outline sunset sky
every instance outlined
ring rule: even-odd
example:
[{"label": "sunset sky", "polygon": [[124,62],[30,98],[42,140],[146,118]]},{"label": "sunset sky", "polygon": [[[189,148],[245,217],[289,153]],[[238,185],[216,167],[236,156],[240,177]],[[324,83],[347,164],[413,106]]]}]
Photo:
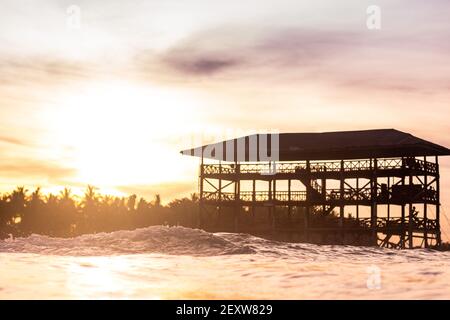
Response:
[{"label": "sunset sky", "polygon": [[[192,141],[210,141],[257,131],[304,132],[383,128],[395,128],[448,147],[450,143],[450,60],[450,1],[324,1],[278,0],[214,1],[208,0],[120,1],[2,0],[0,9],[0,191],[9,191],[17,185],[40,186],[50,191],[66,186],[82,188],[90,183],[107,192],[150,197],[159,192],[165,200],[197,191],[197,160],[179,154],[180,150],[191,146]],[[444,213],[450,213],[450,160],[442,159],[442,192]],[[377,4],[381,10],[381,30],[369,30],[366,25],[368,5]],[[80,8],[79,25],[72,23],[76,8]]]}]

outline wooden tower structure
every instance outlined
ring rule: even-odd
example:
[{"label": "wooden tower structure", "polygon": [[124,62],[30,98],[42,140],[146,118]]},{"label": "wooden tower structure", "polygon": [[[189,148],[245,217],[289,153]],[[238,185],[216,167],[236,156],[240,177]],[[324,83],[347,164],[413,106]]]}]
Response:
[{"label": "wooden tower structure", "polygon": [[[209,231],[231,231],[262,235],[272,235],[276,238],[316,243],[331,243],[375,245],[393,248],[406,248],[440,246],[441,242],[440,223],[440,187],[439,156],[450,155],[450,150],[446,148],[394,129],[316,133],[301,133],[257,134],[206,145],[182,151],[185,155],[197,156],[201,159],[199,178],[199,226]],[[257,219],[262,213],[266,222],[263,229],[258,227]]]}]

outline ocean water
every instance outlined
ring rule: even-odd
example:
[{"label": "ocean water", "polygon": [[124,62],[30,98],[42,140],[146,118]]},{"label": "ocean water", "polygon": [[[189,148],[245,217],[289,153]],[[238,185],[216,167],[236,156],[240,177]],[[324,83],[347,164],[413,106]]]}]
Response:
[{"label": "ocean water", "polygon": [[69,239],[52,238],[38,235],[10,240],[0,241],[0,299],[196,299],[423,299],[450,299],[450,252],[438,252],[430,250],[397,250],[366,247],[336,246],[321,246],[309,244],[295,244],[270,241],[244,234],[212,233],[187,228],[156,226],[129,231],[121,231],[82,236]]}]

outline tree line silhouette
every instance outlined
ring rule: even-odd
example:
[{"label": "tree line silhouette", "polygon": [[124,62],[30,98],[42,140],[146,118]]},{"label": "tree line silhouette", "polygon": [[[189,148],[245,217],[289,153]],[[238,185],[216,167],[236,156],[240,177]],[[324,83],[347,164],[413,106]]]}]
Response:
[{"label": "tree line silhouette", "polygon": [[[5,239],[11,237],[25,237],[34,233],[56,237],[72,237],[84,234],[122,230],[129,230],[156,225],[181,226],[193,228],[198,227],[198,196],[195,192],[188,198],[175,199],[165,205],[161,204],[161,197],[157,194],[151,202],[133,195],[126,197],[120,197],[100,194],[95,187],[88,185],[82,197],[78,197],[72,194],[70,188],[65,188],[58,195],[52,194],[44,195],[39,187],[31,192],[23,187],[18,187],[10,193],[0,194],[0,239]],[[224,212],[221,216],[213,212],[203,214],[203,228],[210,231],[232,231],[233,217],[232,212]],[[264,233],[255,232],[259,226],[267,227],[270,223],[266,214],[259,212],[255,217],[248,213],[240,216],[240,221],[244,227],[251,227],[246,232],[264,237]],[[320,212],[312,212],[311,219],[318,221],[314,222],[323,227],[334,227],[338,221],[338,215],[333,211],[326,217]],[[277,213],[280,225],[288,223],[292,225],[302,224],[301,219],[304,215],[299,208],[294,214],[294,219],[288,219],[286,210],[281,207]],[[355,226],[357,222],[353,217],[349,216],[345,220]],[[450,243],[444,243],[440,250],[450,250]]]},{"label": "tree line silhouette", "polygon": [[[75,197],[69,188],[65,188],[58,195],[52,194],[44,195],[39,187],[31,192],[23,187],[18,187],[10,193],[0,195],[0,239],[11,237],[25,237],[34,233],[56,237],[72,237],[84,234],[122,230],[128,230],[155,225],[181,226],[195,228],[199,226],[198,195],[194,193],[188,198],[176,199],[162,206],[160,195],[156,195],[152,201],[148,201],[135,195],[131,195],[127,197],[117,197],[98,193],[95,187],[88,185],[82,197]],[[274,223],[270,215],[262,208],[258,208],[254,214],[240,212],[239,223],[243,231],[260,236],[264,236]],[[232,232],[235,216],[232,208],[224,208],[221,215],[213,210],[202,213],[202,228],[211,232],[225,231]],[[288,218],[287,208],[277,208],[275,216],[277,220],[276,224],[281,227],[296,225],[300,231],[304,222],[304,208],[296,208],[293,212],[292,218]],[[333,212],[326,217],[320,212],[312,212],[311,219],[323,227],[332,227],[338,223],[338,216]],[[350,216],[346,221],[357,223]]]},{"label": "tree line silhouette", "polygon": [[148,201],[135,195],[120,197],[99,194],[94,186],[87,186],[83,196],[79,198],[73,195],[70,189],[66,188],[57,195],[53,194],[44,195],[39,187],[31,192],[23,187],[18,187],[10,193],[0,195],[0,240],[11,236],[16,237],[26,237],[33,233],[57,237],[71,237],[89,233],[108,232],[127,229],[131,230],[152,225],[182,225],[188,227],[195,227],[195,216],[197,212],[198,195],[194,194],[189,198],[176,199],[162,206],[160,195],[156,195],[152,201]]}]

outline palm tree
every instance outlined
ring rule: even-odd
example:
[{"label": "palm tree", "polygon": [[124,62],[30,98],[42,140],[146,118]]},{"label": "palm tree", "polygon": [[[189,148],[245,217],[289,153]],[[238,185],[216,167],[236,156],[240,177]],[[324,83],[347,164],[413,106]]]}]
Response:
[{"label": "palm tree", "polygon": [[161,205],[161,198],[159,194],[156,194],[154,198],[153,205],[153,206],[158,207],[162,206]]},{"label": "palm tree", "polygon": [[20,225],[22,230],[24,234],[29,234],[33,232],[41,232],[42,217],[40,217],[44,210],[44,200],[43,200],[40,187],[37,187],[30,197],[28,202],[27,207],[24,211],[21,217]]},{"label": "palm tree", "polygon": [[80,229],[82,229],[82,232],[90,232],[92,233],[98,230],[97,218],[99,205],[99,199],[96,193],[96,187],[92,186],[93,185],[88,185],[84,194],[82,202],[82,220],[80,224]]},{"label": "palm tree", "polygon": [[84,197],[83,202],[85,206],[89,206],[94,204],[97,202],[98,198],[96,192],[97,188],[91,185],[88,185],[84,194]]},{"label": "palm tree", "polygon": [[198,202],[199,198],[198,194],[196,193],[191,193],[190,198],[192,202]]},{"label": "palm tree", "polygon": [[70,188],[65,187],[60,193],[58,209],[59,214],[61,221],[61,228],[64,229],[59,231],[64,235],[64,233],[71,235],[75,235],[77,230],[78,218],[78,212],[75,201],[72,196],[72,192]]},{"label": "palm tree", "polygon": [[15,209],[22,210],[25,206],[26,200],[25,202],[26,197],[26,193],[29,191],[22,186],[18,187],[11,193],[10,198],[10,203],[14,210]]},{"label": "palm tree", "polygon": [[72,202],[73,202],[72,196],[72,192],[70,188],[66,187],[60,192],[61,201],[65,203]]},{"label": "palm tree", "polygon": [[13,220],[9,223],[15,224],[21,222],[22,219],[24,215],[26,204],[26,194],[28,191],[22,185],[21,187],[17,187],[11,194],[9,198],[10,214],[10,219],[12,219]]},{"label": "palm tree", "polygon": [[127,200],[127,207],[129,211],[134,211],[136,207],[136,203],[137,197],[134,193],[133,195],[129,196]]}]

